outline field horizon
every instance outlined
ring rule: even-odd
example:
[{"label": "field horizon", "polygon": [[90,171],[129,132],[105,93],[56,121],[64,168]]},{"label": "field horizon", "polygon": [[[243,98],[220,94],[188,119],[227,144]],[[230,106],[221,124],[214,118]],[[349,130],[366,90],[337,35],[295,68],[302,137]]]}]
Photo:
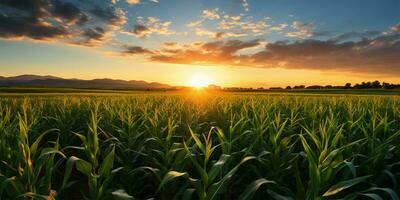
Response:
[{"label": "field horizon", "polygon": [[[0,91],[11,91],[15,88],[15,92],[20,91],[27,91],[34,92],[36,88],[42,90],[43,93],[46,88],[52,89],[49,91],[56,91],[62,89],[77,89],[77,91],[82,90],[104,90],[103,92],[111,90],[121,91],[138,90],[185,90],[193,88],[203,88],[217,90],[241,91],[241,92],[274,90],[276,92],[290,92],[284,89],[296,89],[296,92],[301,92],[308,91],[312,93],[314,91],[319,91],[323,94],[325,90],[328,93],[336,90],[337,92],[350,93],[348,89],[359,90],[368,93],[372,91],[382,91],[378,89],[391,89],[400,90],[400,84],[381,82],[377,80],[373,81],[365,81],[358,83],[353,83],[347,82],[340,85],[318,85],[314,84],[296,85],[287,85],[284,87],[274,87],[274,86],[265,88],[263,87],[244,87],[236,86],[222,87],[214,84],[202,85],[172,85],[156,82],[148,82],[141,80],[126,80],[105,78],[87,79],[65,78],[49,75],[43,75],[23,74],[23,75],[4,77],[6,76],[0,76]],[[389,92],[393,94],[396,92]],[[24,88],[28,90],[23,90]]]}]

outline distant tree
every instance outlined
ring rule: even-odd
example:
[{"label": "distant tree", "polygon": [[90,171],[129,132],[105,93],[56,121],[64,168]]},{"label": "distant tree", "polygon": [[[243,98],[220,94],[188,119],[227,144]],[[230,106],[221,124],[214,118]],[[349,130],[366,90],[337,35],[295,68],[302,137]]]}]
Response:
[{"label": "distant tree", "polygon": [[326,85],[325,88],[328,89],[332,89],[334,87],[331,85]]},{"label": "distant tree", "polygon": [[371,88],[382,88],[382,87],[379,81],[377,80],[371,83]]},{"label": "distant tree", "polygon": [[304,89],[306,87],[303,85],[298,85],[300,86],[295,86],[292,88],[297,89]]},{"label": "distant tree", "polygon": [[382,86],[384,89],[395,89],[396,87],[396,85],[384,82],[383,81]]},{"label": "distant tree", "polygon": [[390,85],[390,83],[383,82],[382,84],[383,88],[388,89],[387,87],[391,86]]},{"label": "distant tree", "polygon": [[368,88],[367,87],[367,83],[366,82],[362,82],[360,85],[360,89]]},{"label": "distant tree", "polygon": [[351,83],[346,83],[344,86],[345,89],[350,89],[351,87]]},{"label": "distant tree", "polygon": [[288,86],[284,89],[292,89],[291,86]]},{"label": "distant tree", "polygon": [[271,87],[268,89],[273,90],[280,90],[284,88],[279,87]]},{"label": "distant tree", "polygon": [[322,89],[323,87],[324,86],[317,85],[314,85],[306,87],[306,89]]}]

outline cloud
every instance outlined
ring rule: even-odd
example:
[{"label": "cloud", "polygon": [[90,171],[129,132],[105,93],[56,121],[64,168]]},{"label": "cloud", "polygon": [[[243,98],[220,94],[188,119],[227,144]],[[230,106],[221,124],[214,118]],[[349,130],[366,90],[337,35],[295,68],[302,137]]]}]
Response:
[{"label": "cloud", "polygon": [[243,32],[217,32],[216,38],[230,38],[239,37],[243,37],[247,36],[247,34]]},{"label": "cloud", "polygon": [[147,27],[143,25],[135,25],[133,30],[132,33],[133,34],[138,37],[144,37],[151,33],[150,29]]},{"label": "cloud", "polygon": [[90,12],[96,17],[105,23],[110,25],[118,27],[124,25],[127,21],[124,11],[120,9],[104,8],[100,7],[96,7],[90,10]]},{"label": "cloud", "polygon": [[352,31],[350,32],[344,33],[339,35],[332,39],[333,40],[338,42],[350,40],[357,39],[361,39],[366,40],[377,36],[381,34],[381,32],[379,31],[362,31],[364,32],[358,31]]},{"label": "cloud", "polygon": [[185,64],[225,64],[228,62],[240,63],[239,55],[234,55],[239,51],[245,49],[254,47],[259,45],[259,40],[253,40],[245,42],[237,40],[229,40],[227,41],[222,41],[203,43],[195,43],[191,45],[184,45],[181,49],[177,49],[174,51],[162,51],[152,55],[149,59],[153,61],[160,62],[172,63]]},{"label": "cloud", "polygon": [[89,28],[83,31],[80,38],[76,41],[70,42],[73,44],[77,44],[87,46],[97,46],[101,44],[108,36],[109,38],[109,34],[104,28],[100,27],[96,27],[92,28]]},{"label": "cloud", "polygon": [[234,32],[239,33],[255,36],[259,36],[265,34],[269,31],[268,28],[270,26],[268,22],[268,18],[264,18],[260,20],[255,20],[251,17],[248,17],[244,19],[239,15],[235,16],[225,15],[223,19],[219,22],[217,28],[221,30],[226,30],[224,31],[230,30],[230,32]]},{"label": "cloud", "polygon": [[15,16],[9,16],[0,14],[0,37],[7,39],[18,39],[22,38],[27,37],[37,40],[48,40],[57,38],[61,38],[68,37],[70,34],[66,28],[62,26],[55,26],[46,22],[35,19],[31,17]]},{"label": "cloud", "polygon": [[289,32],[286,35],[286,36],[291,37],[299,38],[303,39],[312,37],[315,34],[312,32],[313,24],[311,23],[304,23],[300,21],[294,21],[291,26],[294,30],[295,31]]},{"label": "cloud", "polygon": [[172,22],[170,21],[162,21],[159,19],[155,17],[147,17],[146,19],[142,17],[138,17],[137,22],[132,31],[126,33],[134,35],[135,37],[144,38],[151,34],[168,35],[175,34],[177,33],[173,31],[169,28]]},{"label": "cloud", "polygon": [[385,35],[396,34],[400,34],[400,23],[398,24],[396,24],[389,28],[389,30],[384,32]]},{"label": "cloud", "polygon": [[244,9],[246,12],[249,11],[249,7],[248,0],[242,0],[242,5]]},{"label": "cloud", "polygon": [[275,26],[269,28],[269,30],[274,31],[281,31],[287,27],[288,27],[288,24],[284,23],[280,23],[282,24],[279,24]]},{"label": "cloud", "polygon": [[[211,38],[233,37],[254,36],[260,36],[269,32],[268,27],[270,26],[267,21],[271,18],[266,17],[262,19],[258,20],[254,20],[251,16],[244,18],[244,14],[236,15],[219,15],[219,8],[208,10],[203,10],[202,14],[200,19],[192,21],[185,26],[192,28],[196,35],[203,36],[207,36]],[[216,28],[218,30],[214,30],[206,29],[201,27],[203,23],[206,19],[211,20],[218,20]]]},{"label": "cloud", "polygon": [[48,0],[2,0],[0,3],[1,4],[8,7],[17,9],[17,10],[26,12],[28,15],[35,19],[44,16],[46,13],[46,11],[51,4],[52,3]]},{"label": "cloud", "polygon": [[60,42],[70,44],[88,46],[99,46],[105,44],[126,22],[125,12],[119,8],[101,7],[91,2],[52,0],[0,0],[0,38],[10,40],[29,39],[39,41],[45,41]]},{"label": "cloud", "polygon": [[89,21],[88,17],[83,11],[78,8],[73,4],[68,2],[64,3],[66,2],[55,1],[51,10],[52,15],[60,20],[64,20],[69,24],[76,24],[83,25]]},{"label": "cloud", "polygon": [[213,38],[215,38],[217,36],[217,32],[210,31],[206,29],[202,28],[196,28],[195,33],[197,34],[195,35],[202,36],[207,36]]},{"label": "cloud", "polygon": [[204,21],[204,19],[199,19],[201,20],[197,20],[189,22],[186,26],[190,28],[197,27],[201,26]]},{"label": "cloud", "polygon": [[140,0],[126,0],[126,2],[130,5],[135,5],[140,3]]},{"label": "cloud", "polygon": [[201,36],[206,36],[210,38],[214,38],[219,39],[224,38],[239,37],[243,37],[247,35],[246,33],[240,32],[224,32],[218,31],[216,32],[212,31],[202,28],[196,28],[195,33],[196,35]]},{"label": "cloud", "polygon": [[[400,60],[400,43],[394,38],[382,37],[378,37],[373,39],[356,42],[348,42],[340,43],[330,40],[331,41],[308,40],[291,43],[282,43],[268,44],[265,50],[254,55],[251,57],[259,63],[270,63],[269,66],[271,67],[279,62],[285,61],[285,68],[299,68],[323,70],[340,70],[358,72],[370,72],[386,74],[395,73],[400,74],[400,65],[398,64]],[[396,36],[399,40],[400,36]]]},{"label": "cloud", "polygon": [[174,47],[178,46],[178,43],[176,42],[165,42],[162,44],[166,47]]},{"label": "cloud", "polygon": [[[57,17],[62,18],[66,18],[70,21],[75,18],[74,12],[75,10],[69,13],[65,11],[71,11],[67,9],[58,9],[66,6],[65,5],[61,5],[56,1],[51,4],[48,0],[26,1],[21,1],[6,0],[0,1],[0,5],[2,5],[0,17],[0,37],[7,39],[16,39],[29,38],[37,40],[48,40],[68,37],[70,34],[65,24],[55,24],[45,20],[44,18],[53,14]],[[8,12],[6,8],[13,8],[15,11]],[[54,5],[54,11],[52,10],[50,5]]]},{"label": "cloud", "polygon": [[[187,45],[173,44],[178,48],[168,51],[164,50],[156,51],[149,57],[150,61],[180,64],[204,64],[243,67],[244,66],[260,68],[270,68],[305,69],[329,71],[343,71],[361,73],[371,73],[396,76],[400,76],[400,34],[394,32],[391,34],[381,34],[372,38],[365,38],[359,41],[353,41],[341,42],[333,39],[323,40],[308,39],[291,42],[282,42],[266,43],[263,49],[258,48],[265,42],[258,40],[245,41],[235,40],[220,41]],[[258,51],[246,51],[252,49]]]},{"label": "cloud", "polygon": [[152,54],[152,51],[149,50],[143,47],[139,46],[124,46],[124,50],[121,53],[121,55],[126,56],[136,55],[143,54]]},{"label": "cloud", "polygon": [[214,8],[216,9],[204,10],[202,12],[202,16],[204,19],[213,20],[220,19],[220,17],[218,13],[219,9],[218,8]]}]

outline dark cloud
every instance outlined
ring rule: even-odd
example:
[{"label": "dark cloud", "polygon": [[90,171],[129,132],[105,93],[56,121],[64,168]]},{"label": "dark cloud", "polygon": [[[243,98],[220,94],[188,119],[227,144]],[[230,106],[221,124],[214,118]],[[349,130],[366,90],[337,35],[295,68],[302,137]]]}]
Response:
[{"label": "dark cloud", "polygon": [[54,26],[45,22],[40,21],[30,17],[12,16],[8,16],[0,14],[0,37],[9,39],[23,37],[28,37],[33,39],[42,40],[53,38],[64,37],[68,36],[69,34],[68,30],[64,27],[60,26]]},{"label": "dark cloud", "polygon": [[124,46],[125,50],[121,52],[123,56],[124,55],[129,55],[146,54],[152,54],[153,52],[147,49],[140,46]]},{"label": "dark cloud", "polygon": [[90,40],[100,40],[105,36],[106,32],[102,27],[97,27],[95,28],[91,28],[86,30],[83,34],[83,36],[87,37]]},{"label": "dark cloud", "polygon": [[78,24],[81,25],[85,24],[89,20],[87,15],[73,4],[68,2],[64,3],[66,2],[55,1],[53,4],[52,12],[53,16],[61,18],[67,21],[68,22],[73,22]]},{"label": "dark cloud", "polygon": [[46,0],[0,0],[0,4],[8,7],[20,10],[26,12],[24,13],[33,17],[40,17],[44,15],[46,10],[50,5],[50,1]]},{"label": "dark cloud", "polygon": [[[254,53],[240,54],[240,50],[257,47],[260,48],[261,42],[256,40],[246,42],[237,40],[210,42],[195,46],[184,47],[177,49],[160,51],[151,55],[150,60],[160,62],[184,64],[209,64],[266,68],[306,69],[319,70],[345,71],[361,73],[373,73],[385,75],[400,75],[400,34],[393,32],[392,33],[382,34],[373,38],[365,38],[359,41],[338,42],[337,40],[331,39],[326,41],[318,40],[302,40],[294,42],[278,42],[266,44],[264,48]],[[371,32],[370,35],[376,34]]]},{"label": "dark cloud", "polygon": [[176,46],[179,44],[176,42],[164,42],[163,44],[168,47],[171,47]]},{"label": "dark cloud", "polygon": [[133,30],[132,33],[133,34],[138,37],[145,37],[151,32],[149,28],[143,25],[135,25]]},{"label": "dark cloud", "polygon": [[243,41],[237,40],[229,40],[227,41],[221,41],[204,43],[200,43],[194,44],[190,46],[186,46],[182,49],[166,50],[163,52],[154,53],[150,58],[152,61],[172,63],[187,64],[198,64],[202,63],[209,64],[235,65],[241,63],[243,57],[239,55],[235,55],[241,50],[246,49],[260,45],[260,40]]},{"label": "dark cloud", "polygon": [[107,36],[108,33],[104,28],[100,27],[96,27],[92,28],[89,28],[83,31],[80,36],[76,41],[72,41],[71,43],[73,44],[87,46],[91,47],[92,46],[97,46],[107,39],[108,35]]},{"label": "dark cloud", "polygon": [[215,38],[219,39],[220,38],[224,38],[222,37],[226,34],[223,32],[217,32],[215,36]]},{"label": "dark cloud", "polygon": [[124,17],[120,14],[117,14],[115,10],[111,8],[107,8],[95,7],[95,8],[90,10],[90,14],[91,13],[96,17],[106,23],[111,25],[118,26],[123,25],[126,21]]},{"label": "dark cloud", "polygon": [[206,44],[202,45],[203,49],[208,50],[206,51],[218,52],[223,54],[230,55],[235,53],[240,50],[252,47],[254,47],[260,44],[260,40],[253,40],[245,42],[244,41],[236,40],[229,40],[227,41],[221,41],[205,43]]},{"label": "dark cloud", "polygon": [[84,3],[76,1],[50,0],[0,0],[0,38],[11,39],[29,38],[35,40],[53,40],[89,46],[98,45],[108,39],[109,32],[114,31],[116,26],[120,26],[124,24],[126,20],[121,10],[116,10],[109,8],[104,8],[96,6],[92,3]]},{"label": "dark cloud", "polygon": [[367,31],[363,32],[355,31],[351,31],[353,32],[344,33],[337,36],[332,39],[334,41],[338,42],[355,39],[362,39],[364,40],[372,38],[377,36],[381,34],[381,32],[379,31]]}]

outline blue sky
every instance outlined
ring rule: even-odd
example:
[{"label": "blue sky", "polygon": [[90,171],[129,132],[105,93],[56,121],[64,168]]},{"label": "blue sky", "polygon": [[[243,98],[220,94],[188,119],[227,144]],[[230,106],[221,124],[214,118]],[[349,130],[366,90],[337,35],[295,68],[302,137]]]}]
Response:
[{"label": "blue sky", "polygon": [[400,0],[338,0],[334,1],[322,0],[113,0],[91,1],[69,0],[2,0],[0,6],[0,76],[9,76],[23,74],[50,74],[70,78],[74,77],[87,79],[103,77],[126,79],[138,79],[165,82],[172,84],[186,84],[190,76],[202,75],[208,78],[210,82],[228,86],[268,86],[284,84],[307,84],[342,83],[349,79],[354,80],[366,80],[375,79],[393,81],[400,81],[399,51],[400,47]]}]

